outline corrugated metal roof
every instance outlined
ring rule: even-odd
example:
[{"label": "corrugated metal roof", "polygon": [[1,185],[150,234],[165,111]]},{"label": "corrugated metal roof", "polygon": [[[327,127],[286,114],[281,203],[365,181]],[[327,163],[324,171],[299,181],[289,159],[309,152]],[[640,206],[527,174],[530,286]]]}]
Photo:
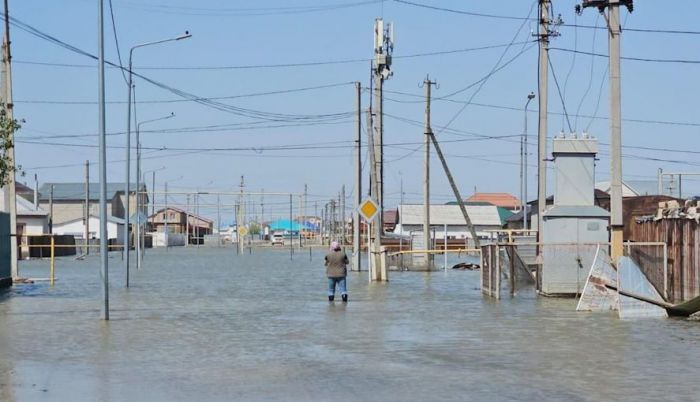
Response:
[{"label": "corrugated metal roof", "polygon": [[[40,197],[40,201],[48,201],[50,194],[52,185],[54,186],[53,197],[53,201],[73,201],[84,200],[85,196],[85,183],[45,183],[39,188]],[[123,192],[125,187],[125,183],[107,183],[107,196],[110,200],[118,192]],[[99,200],[99,183],[90,183],[89,188],[89,197],[90,201],[95,201]],[[130,188],[135,189],[137,184],[131,183]],[[145,189],[145,184],[142,183],[142,188]]]},{"label": "corrugated metal roof", "polygon": [[[493,205],[465,205],[467,212],[473,225],[478,226],[502,226],[503,224],[498,208]],[[464,218],[458,205],[430,205],[430,220],[432,225],[465,225]],[[402,225],[419,225],[423,224],[423,205],[399,205],[399,220]]]},{"label": "corrugated metal roof", "polygon": [[38,209],[34,209],[34,204],[31,202],[21,197],[16,197],[17,215],[20,216],[47,216],[48,212],[40,208]]}]

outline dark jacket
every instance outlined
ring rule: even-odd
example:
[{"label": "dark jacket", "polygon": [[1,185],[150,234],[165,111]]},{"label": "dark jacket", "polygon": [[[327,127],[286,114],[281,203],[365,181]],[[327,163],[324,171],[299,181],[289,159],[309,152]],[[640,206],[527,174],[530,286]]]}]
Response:
[{"label": "dark jacket", "polygon": [[340,251],[332,251],[328,253],[325,257],[325,262],[327,277],[332,278],[339,278],[346,277],[347,273],[347,269],[346,266],[349,262],[347,257],[344,252],[339,250]]}]

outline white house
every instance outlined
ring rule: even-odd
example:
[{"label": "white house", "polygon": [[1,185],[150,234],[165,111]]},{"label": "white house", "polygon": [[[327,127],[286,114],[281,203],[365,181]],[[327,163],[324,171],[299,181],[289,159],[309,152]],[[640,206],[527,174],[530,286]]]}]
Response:
[{"label": "white house", "polygon": [[17,224],[18,234],[31,235],[40,235],[48,233],[48,213],[39,207],[35,207],[31,202],[21,197],[16,197]]},{"label": "white house", "polygon": [[[462,213],[458,205],[431,205],[429,209],[431,228],[435,233],[435,238],[444,239],[444,229],[447,224],[447,239],[462,239],[471,238]],[[490,233],[486,231],[501,229],[506,219],[511,213],[493,205],[465,205],[469,217],[479,237],[488,237]],[[423,231],[423,205],[399,205],[398,210],[398,215],[396,227],[393,233],[407,235]]]},{"label": "white house", "polygon": [[[83,239],[85,230],[84,223],[82,218],[76,218],[71,220],[53,225],[53,234],[62,235],[72,235],[77,239]],[[107,222],[107,229],[108,239],[116,239],[117,244],[124,244],[123,239],[124,238],[123,233],[124,221],[123,219],[110,216]],[[99,239],[100,237],[99,231],[100,225],[100,220],[98,216],[90,215],[89,227],[90,229],[89,237],[92,239]]]}]

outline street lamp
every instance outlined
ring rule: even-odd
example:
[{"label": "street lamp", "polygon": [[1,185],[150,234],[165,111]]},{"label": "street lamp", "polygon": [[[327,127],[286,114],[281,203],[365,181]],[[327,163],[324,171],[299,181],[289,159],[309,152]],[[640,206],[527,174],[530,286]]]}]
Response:
[{"label": "street lamp", "polygon": [[137,218],[136,227],[136,237],[137,241],[136,245],[137,261],[137,269],[141,269],[142,249],[142,235],[140,219],[141,221],[141,198],[143,194],[141,194],[141,171],[140,173],[141,155],[140,130],[141,125],[158,121],[169,119],[176,115],[172,112],[169,115],[162,117],[144,121],[137,124],[136,131],[136,148],[137,152],[136,163],[136,220]]},{"label": "street lamp", "polygon": [[192,36],[185,30],[185,34],[177,37],[139,44],[132,47],[129,52],[128,75],[127,127],[126,140],[126,152],[125,197],[125,219],[124,230],[125,236],[124,259],[125,269],[127,273],[127,288],[129,285],[129,267],[130,237],[129,238],[130,228],[129,218],[130,210],[130,156],[131,116],[133,80],[132,62],[134,49],[174,41],[184,40]]},{"label": "street lamp", "polygon": [[530,92],[527,96],[527,101],[524,108],[524,124],[523,139],[521,142],[521,194],[522,198],[521,202],[523,217],[523,229],[528,230],[527,217],[527,152],[527,133],[528,129],[527,120],[528,105],[535,97],[534,92]]}]

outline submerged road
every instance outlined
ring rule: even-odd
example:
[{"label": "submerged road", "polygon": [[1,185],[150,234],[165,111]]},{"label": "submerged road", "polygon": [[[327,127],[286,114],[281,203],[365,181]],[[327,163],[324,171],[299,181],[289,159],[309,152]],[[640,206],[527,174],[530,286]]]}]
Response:
[{"label": "submerged road", "polygon": [[[121,260],[115,252],[111,259],[111,322],[100,321],[99,259],[94,255],[81,262],[66,258],[57,261],[57,284],[20,285],[0,294],[0,401],[429,401],[452,400],[493,401],[697,401],[700,394],[700,323],[678,319],[619,320],[614,314],[576,313],[574,300],[538,298],[530,290],[498,302],[482,297],[478,287],[479,272],[456,271],[425,273],[391,272],[391,283],[367,283],[366,272],[349,274],[350,303],[327,303],[322,254],[316,251],[310,263],[307,251],[289,259],[289,250],[267,250],[237,257],[233,249],[178,249],[148,251],[142,270],[132,272],[131,289],[125,289]],[[48,277],[48,261],[20,262],[22,276]]]}]

